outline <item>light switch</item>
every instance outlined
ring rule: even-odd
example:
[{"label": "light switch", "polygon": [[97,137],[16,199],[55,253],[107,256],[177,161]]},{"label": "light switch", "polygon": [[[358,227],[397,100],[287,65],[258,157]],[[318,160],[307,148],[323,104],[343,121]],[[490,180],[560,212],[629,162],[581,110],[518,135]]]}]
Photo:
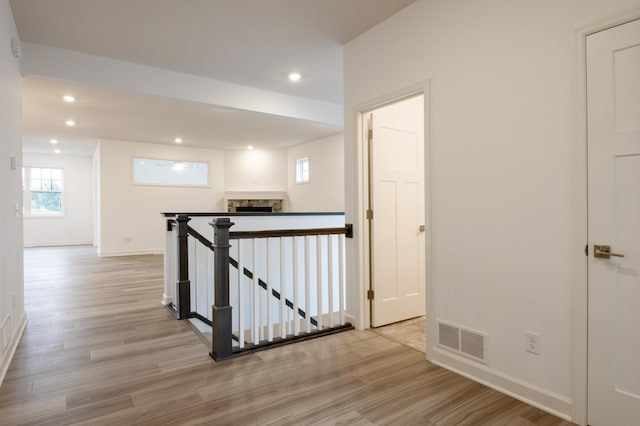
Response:
[{"label": "light switch", "polygon": [[18,166],[18,160],[16,156],[11,156],[11,169],[13,170],[17,170]]}]

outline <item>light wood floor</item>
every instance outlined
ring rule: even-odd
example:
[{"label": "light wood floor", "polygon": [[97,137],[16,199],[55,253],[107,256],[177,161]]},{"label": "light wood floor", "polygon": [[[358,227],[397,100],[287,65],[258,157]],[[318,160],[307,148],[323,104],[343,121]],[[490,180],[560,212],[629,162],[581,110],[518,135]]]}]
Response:
[{"label": "light wood floor", "polygon": [[160,304],[162,289],[162,257],[157,255],[99,259],[89,247],[29,249],[25,251],[25,289],[29,322],[12,364],[0,389],[0,425],[57,425],[80,424],[105,425],[273,425],[328,424],[361,425],[373,424],[480,425],[569,425],[559,419],[431,364],[424,359],[424,354],[372,332],[351,331],[217,363],[208,358],[208,349],[187,323],[174,320]]}]

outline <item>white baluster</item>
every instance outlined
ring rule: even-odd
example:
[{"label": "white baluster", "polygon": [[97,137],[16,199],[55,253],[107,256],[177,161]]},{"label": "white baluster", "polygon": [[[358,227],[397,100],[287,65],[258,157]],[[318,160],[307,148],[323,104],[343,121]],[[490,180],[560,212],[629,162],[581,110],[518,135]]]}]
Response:
[{"label": "white baluster", "polygon": [[322,329],[323,325],[323,320],[322,322],[323,314],[323,305],[322,270],[322,256],[321,249],[322,243],[320,235],[316,235],[316,260],[317,282],[317,319],[317,328],[318,330]]},{"label": "white baluster", "polygon": [[195,238],[191,237],[187,237],[187,249],[189,262],[188,265],[188,270],[189,278],[191,282],[190,289],[190,301],[191,305],[190,308],[191,312],[198,312],[198,306],[197,304],[198,300],[198,284],[197,267],[198,263],[197,254],[197,247],[196,243]]},{"label": "white baluster", "polygon": [[241,248],[241,244],[242,240],[238,240],[238,252],[237,256],[238,268],[238,307],[237,307],[239,318],[238,316],[239,331],[238,335],[239,341],[239,347],[244,349],[245,345],[245,338],[244,311],[243,305],[244,301],[244,289],[243,287],[244,267],[242,263]]},{"label": "white baluster", "polygon": [[177,280],[176,271],[176,261],[177,257],[176,248],[176,233],[172,225],[171,230],[166,232],[165,238],[166,238],[165,242],[164,271],[165,282],[164,285],[164,290],[162,302],[165,306],[175,302],[175,289]]},{"label": "white baluster", "polygon": [[280,337],[285,339],[286,335],[286,303],[285,280],[285,255],[284,240],[281,236],[279,239],[280,247],[280,311],[280,322],[279,326],[280,330]]},{"label": "white baluster", "polygon": [[257,240],[252,238],[253,248],[253,282],[251,287],[252,289],[252,301],[253,309],[252,316],[253,320],[252,325],[252,339],[254,344],[259,344],[260,338],[260,332],[259,304],[260,296],[259,285],[259,281],[257,263],[258,254],[257,251]]},{"label": "white baluster", "polygon": [[339,307],[340,325],[343,325],[345,322],[344,314],[345,310],[345,303],[344,290],[345,292],[344,279],[345,268],[344,261],[344,249],[345,237],[342,233],[338,237],[339,244],[338,245],[339,279],[339,284],[338,288],[339,294]]},{"label": "white baluster", "polygon": [[311,291],[310,286],[310,269],[309,252],[310,254],[309,245],[309,236],[304,236],[305,244],[305,309],[306,313],[305,322],[306,332],[311,332],[311,308],[310,295]]},{"label": "white baluster", "polygon": [[333,264],[334,260],[333,253],[333,235],[328,235],[327,238],[328,260],[328,307],[329,321],[328,326],[331,327],[334,325],[333,318],[333,303],[334,305],[333,294],[334,279]]},{"label": "white baluster", "polygon": [[272,269],[270,262],[271,258],[270,253],[269,238],[265,238],[266,246],[267,281],[266,307],[267,323],[267,339],[270,343],[273,339],[273,331],[271,317],[271,310],[272,284],[273,280]]},{"label": "white baluster", "polygon": [[298,243],[297,245],[298,239],[297,237],[293,237],[293,300],[293,310],[292,314],[293,322],[293,334],[297,336],[300,331],[300,323],[298,317],[298,287],[299,283],[298,278]]},{"label": "white baluster", "polygon": [[213,277],[213,272],[215,269],[215,257],[213,251],[207,248],[207,258],[208,262],[207,273],[207,303],[207,318],[212,321],[212,312],[210,307],[214,305],[215,301],[214,299],[215,291],[215,280]]}]

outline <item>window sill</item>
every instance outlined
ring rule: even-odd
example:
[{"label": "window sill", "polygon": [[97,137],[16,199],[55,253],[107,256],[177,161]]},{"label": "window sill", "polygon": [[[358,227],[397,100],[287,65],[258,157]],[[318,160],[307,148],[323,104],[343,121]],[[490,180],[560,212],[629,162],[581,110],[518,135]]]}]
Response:
[{"label": "window sill", "polygon": [[23,219],[64,219],[65,215],[63,213],[59,214],[44,214],[36,215],[32,214],[26,215],[28,214],[23,214]]}]

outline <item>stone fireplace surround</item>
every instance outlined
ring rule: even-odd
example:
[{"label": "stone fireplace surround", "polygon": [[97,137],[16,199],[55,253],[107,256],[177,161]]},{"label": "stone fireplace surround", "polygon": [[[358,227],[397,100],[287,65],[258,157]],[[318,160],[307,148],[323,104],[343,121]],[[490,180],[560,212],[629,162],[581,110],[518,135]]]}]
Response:
[{"label": "stone fireplace surround", "polygon": [[282,192],[268,191],[270,192],[238,192],[234,191],[232,192],[225,192],[224,205],[228,213],[236,212],[237,207],[271,207],[273,213],[285,211],[285,205],[286,193]]}]

